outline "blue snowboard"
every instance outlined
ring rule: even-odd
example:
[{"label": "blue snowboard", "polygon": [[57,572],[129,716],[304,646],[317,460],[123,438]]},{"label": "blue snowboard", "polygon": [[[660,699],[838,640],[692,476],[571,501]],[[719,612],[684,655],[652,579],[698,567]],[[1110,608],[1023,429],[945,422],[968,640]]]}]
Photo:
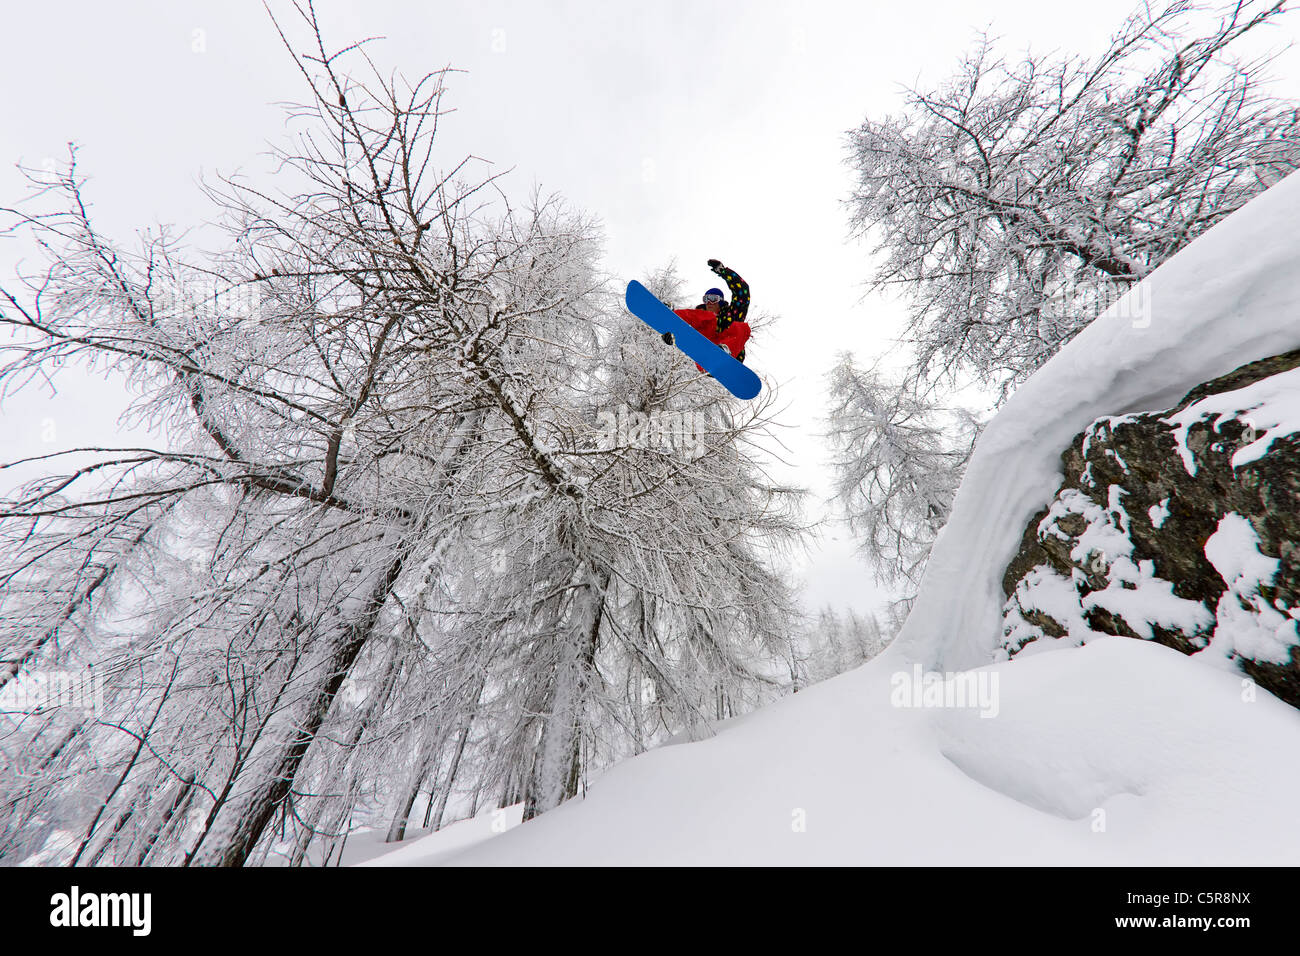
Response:
[{"label": "blue snowboard", "polygon": [[626,295],[627,308],[659,333],[671,332],[678,348],[702,367],[738,398],[751,399],[759,393],[761,386],[759,378],[753,371],[702,335],[666,306],[637,281],[633,280],[628,285]]}]

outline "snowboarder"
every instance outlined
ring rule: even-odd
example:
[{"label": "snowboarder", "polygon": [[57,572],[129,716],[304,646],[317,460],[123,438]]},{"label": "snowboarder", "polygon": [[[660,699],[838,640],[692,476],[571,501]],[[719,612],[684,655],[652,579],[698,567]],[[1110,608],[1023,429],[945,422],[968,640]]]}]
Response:
[{"label": "snowboarder", "polygon": [[[702,303],[695,308],[674,310],[677,315],[715,344],[744,363],[746,345],[751,331],[749,324],[745,321],[750,301],[749,285],[743,278],[716,259],[710,259],[707,263],[711,270],[722,278],[732,293],[732,300],[729,304],[720,288],[711,288],[704,294]],[[674,344],[672,332],[665,332],[662,337],[667,344]]]}]

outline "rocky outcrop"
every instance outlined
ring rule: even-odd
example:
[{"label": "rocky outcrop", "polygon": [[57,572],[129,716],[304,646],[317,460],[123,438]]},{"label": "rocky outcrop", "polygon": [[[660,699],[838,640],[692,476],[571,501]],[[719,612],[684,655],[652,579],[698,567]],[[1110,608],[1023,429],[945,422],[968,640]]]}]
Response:
[{"label": "rocky outcrop", "polygon": [[1300,399],[1300,349],[1244,366],[1192,390],[1173,409],[1097,419],[1062,454],[1064,480],[1054,500],[1027,524],[1018,553],[1004,573],[1003,648],[1011,656],[1056,643],[1080,644],[1101,633],[1152,640],[1180,651],[1227,659],[1278,697],[1300,708]]}]

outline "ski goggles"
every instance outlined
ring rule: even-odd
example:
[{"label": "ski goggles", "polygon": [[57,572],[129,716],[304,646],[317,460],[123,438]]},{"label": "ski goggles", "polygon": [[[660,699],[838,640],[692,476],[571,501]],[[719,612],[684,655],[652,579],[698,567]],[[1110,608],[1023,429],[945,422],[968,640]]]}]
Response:
[{"label": "ski goggles", "polygon": [[707,303],[716,302],[720,302],[723,300],[723,296],[718,294],[705,294],[703,297],[703,302]]}]

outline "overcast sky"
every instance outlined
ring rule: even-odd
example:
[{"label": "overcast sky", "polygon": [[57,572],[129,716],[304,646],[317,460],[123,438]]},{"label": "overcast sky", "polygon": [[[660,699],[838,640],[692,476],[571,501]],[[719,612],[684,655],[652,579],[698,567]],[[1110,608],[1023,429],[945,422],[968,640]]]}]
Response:
[{"label": "overcast sky", "polygon": [[[1134,5],[1130,0],[882,3],[752,2],[318,2],[326,39],[339,46],[368,35],[385,37],[369,49],[377,63],[414,77],[446,65],[467,71],[451,79],[447,103],[458,111],[440,127],[446,167],[469,151],[513,172],[505,185],[518,196],[537,183],[603,220],[609,271],[624,280],[675,259],[694,292],[717,283],[704,260],[718,257],[751,282],[754,307],[780,319],[747,349],[747,362],[781,391],[783,435],[793,454],[787,476],[822,495],[827,489],[820,432],[825,372],[841,348],[871,360],[888,351],[900,328],[898,306],[862,292],[871,267],[867,248],[847,240],[845,133],[868,116],[881,117],[897,108],[901,86],[937,82],[950,73],[979,30],[989,28],[1004,52],[1098,52]],[[199,224],[210,212],[197,187],[199,174],[263,168],[257,156],[285,133],[280,102],[302,98],[305,88],[260,3],[172,2],[9,2],[0,11],[0,206],[22,192],[13,164],[62,160],[69,139],[80,144],[79,163],[103,229],[119,240],[152,223]],[[54,420],[60,444],[92,438],[112,445],[118,438],[111,404],[66,387],[63,401],[46,406],[31,393],[0,407],[0,450],[35,447]],[[831,532],[806,567],[810,602],[871,608],[880,598],[841,532]],[[1293,49],[1276,62],[1279,91],[1300,97],[1300,60]],[[1269,48],[1295,41],[1298,31],[1294,13],[1265,37]],[[296,38],[304,37],[289,3],[272,0],[271,8]],[[19,252],[11,239],[0,244],[0,264],[7,272]]]}]

